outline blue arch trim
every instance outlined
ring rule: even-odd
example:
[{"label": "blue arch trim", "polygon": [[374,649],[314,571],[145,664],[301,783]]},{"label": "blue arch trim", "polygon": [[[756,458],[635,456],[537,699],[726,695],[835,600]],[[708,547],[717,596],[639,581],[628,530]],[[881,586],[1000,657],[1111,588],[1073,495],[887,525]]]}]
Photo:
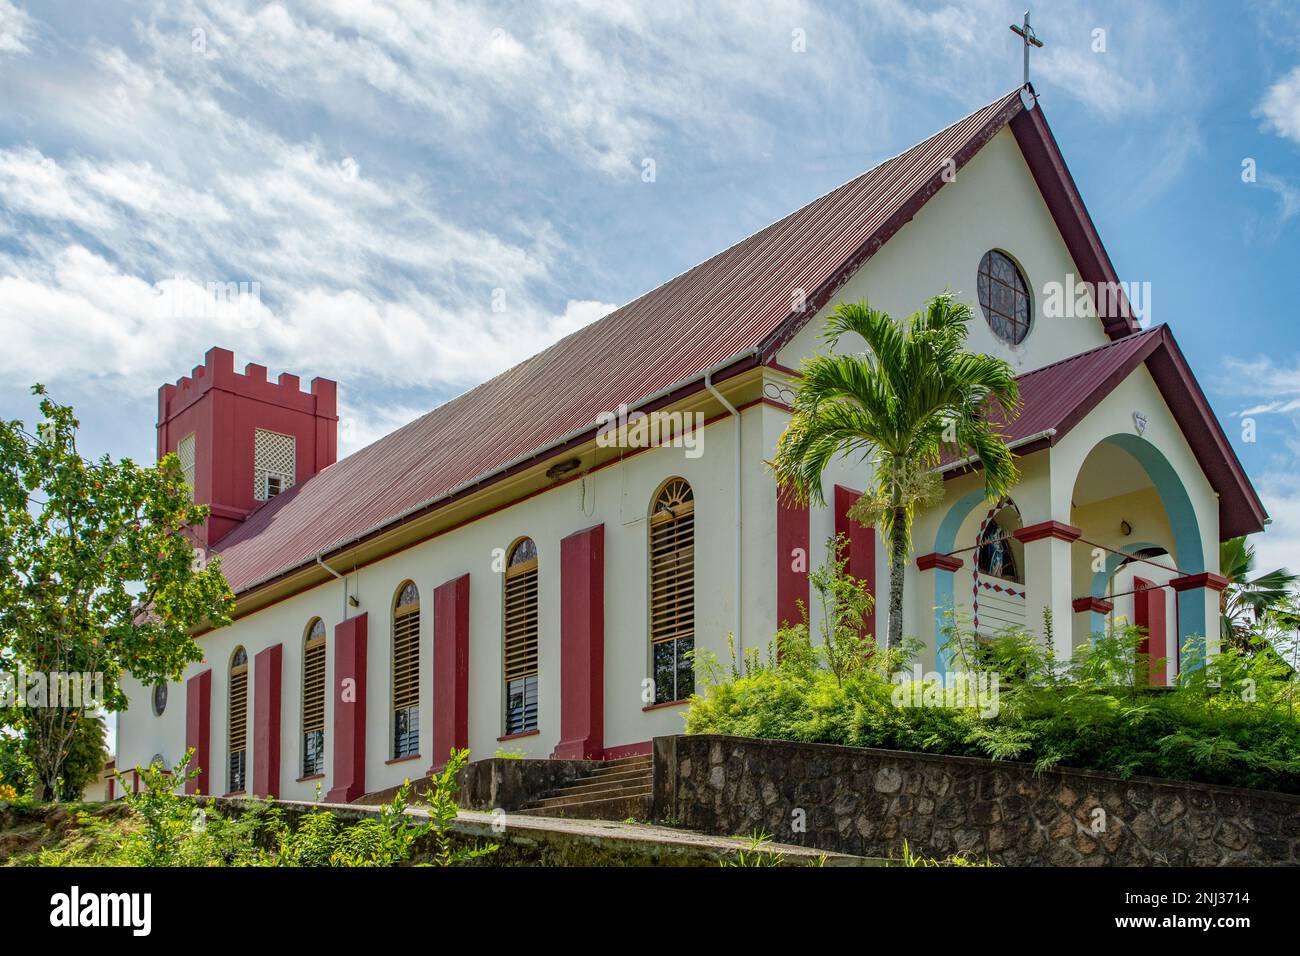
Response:
[{"label": "blue arch trim", "polygon": [[[1190,498],[1177,472],[1161,452],[1139,436],[1121,433],[1107,437],[1102,441],[1129,453],[1144,470],[1155,487],[1168,515],[1176,551],[1176,565],[1184,575],[1195,574],[1205,571],[1205,559],[1199,527]],[[1206,626],[1204,589],[1196,588],[1177,593],[1178,634],[1180,667],[1196,668],[1204,663]],[[1182,661],[1186,645],[1188,661]]]},{"label": "blue arch trim", "polygon": [[[1108,583],[1124,559],[1124,555],[1112,553],[1107,553],[1104,569],[1098,572],[1094,572],[1090,592],[1093,597],[1104,598]],[[1095,642],[1095,634],[1104,633],[1105,627],[1105,615],[1095,611],[1091,615],[1090,633]],[[1159,546],[1148,542],[1134,542],[1127,546],[1126,553],[1131,554],[1141,550],[1153,548]]]},{"label": "blue arch trim", "polygon": [[[934,596],[936,672],[946,674],[950,664],[949,653],[939,646],[946,616],[955,608],[955,581],[954,572],[935,568]],[[955,547],[956,537],[963,523],[986,499],[984,491],[980,489],[969,492],[954,502],[944,517],[936,534],[934,552],[944,554],[951,552]]]}]

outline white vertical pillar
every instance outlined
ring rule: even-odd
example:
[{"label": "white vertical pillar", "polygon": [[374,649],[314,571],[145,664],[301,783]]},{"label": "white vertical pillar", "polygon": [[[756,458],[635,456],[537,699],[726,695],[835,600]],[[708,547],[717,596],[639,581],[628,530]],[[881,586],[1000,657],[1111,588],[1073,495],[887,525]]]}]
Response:
[{"label": "white vertical pillar", "polygon": [[1051,611],[1054,649],[1057,660],[1065,661],[1071,658],[1073,640],[1072,543],[1082,535],[1079,528],[1053,519],[1017,529],[1013,534],[1024,546],[1026,598],[1026,627],[1044,639],[1044,611]]}]

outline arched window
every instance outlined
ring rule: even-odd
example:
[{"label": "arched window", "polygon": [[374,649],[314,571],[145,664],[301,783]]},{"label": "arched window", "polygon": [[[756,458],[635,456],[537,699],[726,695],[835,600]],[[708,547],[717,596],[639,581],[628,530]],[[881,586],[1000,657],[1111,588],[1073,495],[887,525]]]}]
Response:
[{"label": "arched window", "polygon": [[398,592],[393,614],[392,681],[393,737],[393,759],[418,755],[419,751],[420,695],[419,682],[420,610],[418,590],[413,582],[406,582]]},{"label": "arched window", "polygon": [[325,756],[326,629],[321,619],[316,618],[309,624],[304,639],[302,686],[302,776],[307,777],[323,773]]},{"label": "arched window", "polygon": [[233,793],[242,792],[246,789],[247,747],[248,663],[246,650],[242,646],[237,648],[232,656],[229,680],[228,737],[228,791]]},{"label": "arched window", "polygon": [[649,524],[649,600],[651,663],[655,686],[655,703],[663,703],[686,699],[694,692],[694,671],[690,655],[694,649],[694,492],[684,479],[674,478],[666,482],[654,498]]},{"label": "arched window", "polygon": [[510,550],[504,577],[503,646],[503,663],[505,699],[504,731],[506,735],[523,733],[538,729],[537,699],[538,649],[538,555],[534,541],[523,537]]}]

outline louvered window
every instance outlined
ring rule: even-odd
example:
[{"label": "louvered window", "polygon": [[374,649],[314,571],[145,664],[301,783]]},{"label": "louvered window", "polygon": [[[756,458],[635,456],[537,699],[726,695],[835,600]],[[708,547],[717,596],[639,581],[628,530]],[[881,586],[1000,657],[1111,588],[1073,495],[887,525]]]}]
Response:
[{"label": "louvered window", "polygon": [[324,772],[326,651],[326,633],[324,623],[318,618],[311,623],[304,645],[302,709],[302,777],[310,776]]},{"label": "louvered window", "polygon": [[665,485],[655,499],[650,519],[650,602],[650,638],[656,704],[685,699],[694,692],[694,671],[690,655],[694,648],[694,503],[693,490],[685,480],[674,478]]},{"label": "louvered window", "polygon": [[243,792],[246,788],[248,678],[248,659],[244,648],[240,647],[235,652],[232,658],[229,686],[228,748],[228,792]]},{"label": "louvered window", "polygon": [[506,568],[504,586],[504,638],[505,732],[507,736],[538,729],[538,558],[535,543],[527,537],[518,542],[512,550]]},{"label": "louvered window", "polygon": [[192,499],[195,493],[196,455],[195,435],[191,433],[180,440],[177,446],[177,455],[184,480],[190,489]]},{"label": "louvered window", "polygon": [[255,430],[254,495],[257,500],[266,500],[281,493],[294,485],[296,472],[295,463],[295,437],[260,429]]},{"label": "louvered window", "polygon": [[413,583],[407,582],[400,591],[394,613],[393,638],[393,758],[418,755],[419,751],[419,641],[420,619],[418,590]]}]

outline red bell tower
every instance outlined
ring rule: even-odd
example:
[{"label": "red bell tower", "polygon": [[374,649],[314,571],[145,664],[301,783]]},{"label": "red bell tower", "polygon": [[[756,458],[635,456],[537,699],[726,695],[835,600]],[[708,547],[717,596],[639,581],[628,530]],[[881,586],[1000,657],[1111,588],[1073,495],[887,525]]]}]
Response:
[{"label": "red bell tower", "polygon": [[283,372],[274,383],[268,381],[266,366],[249,363],[241,374],[234,371],[234,354],[227,349],[213,348],[206,353],[205,362],[175,384],[164,384],[159,391],[157,434],[158,458],[175,451],[198,502],[210,505],[210,519],[195,533],[205,549],[216,545],[262,503],[304,481],[337,460],[337,384],[332,380],[313,378],[309,393],[300,390],[298,376]]}]

